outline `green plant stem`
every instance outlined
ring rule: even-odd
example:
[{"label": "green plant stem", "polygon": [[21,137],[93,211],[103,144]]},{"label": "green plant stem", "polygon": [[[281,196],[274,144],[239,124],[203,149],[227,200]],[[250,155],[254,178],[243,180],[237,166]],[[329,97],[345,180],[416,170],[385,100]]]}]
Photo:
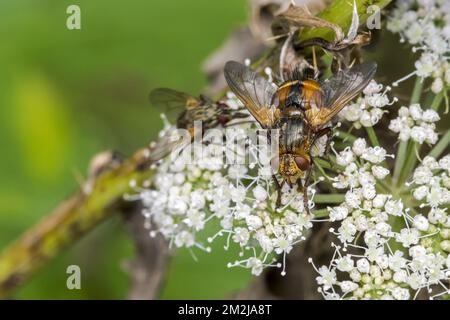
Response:
[{"label": "green plant stem", "polygon": [[314,158],[313,161],[315,165],[321,167],[321,169],[323,168],[327,169],[331,169],[332,167],[330,163],[322,159],[318,158]]},{"label": "green plant stem", "polygon": [[410,104],[420,103],[420,98],[422,93],[423,85],[424,82],[423,82],[422,78],[418,77],[416,77],[416,79],[411,97],[410,102]]},{"label": "green plant stem", "polygon": [[[338,25],[342,28],[343,32],[346,34],[351,24],[353,9],[353,1],[343,0],[334,0],[328,7],[318,14],[318,17]],[[367,8],[372,5],[378,6],[381,10],[393,0],[355,0],[359,17],[360,25],[364,23],[373,12],[368,12]],[[309,28],[299,34],[299,40],[302,41],[314,38],[321,38],[330,41],[334,39],[335,35],[333,31],[327,28]]]},{"label": "green plant stem", "polygon": [[409,176],[410,173],[415,166],[418,160],[418,159],[417,155],[419,151],[417,150],[422,146],[418,143],[414,141],[409,141],[408,146],[407,157],[405,161],[398,180],[400,186],[404,181],[406,181]]},{"label": "green plant stem", "polygon": [[380,144],[376,134],[373,128],[374,127],[365,127],[366,131],[368,134],[369,139],[371,142],[372,146],[379,146]]},{"label": "green plant stem", "polygon": [[314,217],[317,218],[323,218],[328,216],[329,215],[329,211],[326,209],[321,209],[317,210],[314,210],[313,213]]},{"label": "green plant stem", "polygon": [[445,134],[441,138],[437,144],[435,146],[430,152],[428,155],[433,157],[437,159],[438,158],[439,158],[442,153],[448,147],[450,143],[450,130],[447,130]]},{"label": "green plant stem", "polygon": [[385,182],[386,181],[381,180],[377,180],[377,185],[380,187],[381,191],[381,192],[390,194],[391,192],[392,194],[392,187],[390,187],[390,184]]},{"label": "green plant stem", "polygon": [[[315,159],[314,162],[316,168],[317,168],[324,178],[325,177],[326,179],[330,179],[329,175],[327,174],[323,168],[320,163],[318,163]],[[331,167],[328,163],[327,165],[330,167]],[[326,161],[321,160],[324,162]]]},{"label": "green plant stem", "polygon": [[344,131],[338,130],[336,130],[337,136],[338,137],[345,141],[348,141],[352,143],[358,138],[356,137],[350,133]]},{"label": "green plant stem", "polygon": [[449,111],[449,102],[447,88],[444,92],[445,105],[445,109],[444,114],[447,114]]},{"label": "green plant stem", "polygon": [[406,156],[406,152],[408,147],[408,143],[402,140],[399,144],[397,152],[396,159],[394,167],[394,172],[393,177],[395,182],[397,182],[401,171],[402,166],[404,163]]},{"label": "green plant stem", "polygon": [[333,203],[341,203],[345,201],[345,195],[343,194],[319,194],[314,196],[314,202],[319,204],[328,203],[332,204]]},{"label": "green plant stem", "polygon": [[[408,156],[404,166],[400,175],[400,182],[405,181],[408,177],[416,165],[420,151],[421,145],[414,141],[410,140],[410,148],[411,148],[408,152]],[[431,109],[436,110],[438,109],[442,101],[443,97],[443,93],[441,92],[434,97],[431,107]],[[445,140],[444,139],[444,143],[443,146],[445,144]],[[447,145],[445,145],[444,150],[446,146]],[[439,151],[439,149],[436,150]]]},{"label": "green plant stem", "polygon": [[444,92],[439,92],[434,98],[430,107],[433,110],[437,111],[439,108],[444,97]]}]

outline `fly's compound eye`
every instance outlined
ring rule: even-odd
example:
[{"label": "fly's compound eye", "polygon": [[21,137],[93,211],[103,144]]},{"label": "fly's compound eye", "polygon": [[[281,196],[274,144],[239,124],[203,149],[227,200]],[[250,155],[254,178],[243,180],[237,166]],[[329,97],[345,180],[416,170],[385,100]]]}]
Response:
[{"label": "fly's compound eye", "polygon": [[297,156],[293,159],[300,170],[305,171],[309,168],[310,164],[308,160],[301,156]]}]

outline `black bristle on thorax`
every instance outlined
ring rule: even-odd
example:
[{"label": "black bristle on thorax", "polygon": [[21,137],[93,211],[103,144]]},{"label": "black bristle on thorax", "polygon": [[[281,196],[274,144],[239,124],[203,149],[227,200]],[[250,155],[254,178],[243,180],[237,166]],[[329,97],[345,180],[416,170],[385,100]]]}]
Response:
[{"label": "black bristle on thorax", "polygon": [[285,81],[293,81],[297,80],[301,81],[306,80],[317,80],[319,76],[318,72],[317,72],[312,68],[308,67],[304,68],[302,68],[298,65],[290,71],[286,73],[286,77]]}]

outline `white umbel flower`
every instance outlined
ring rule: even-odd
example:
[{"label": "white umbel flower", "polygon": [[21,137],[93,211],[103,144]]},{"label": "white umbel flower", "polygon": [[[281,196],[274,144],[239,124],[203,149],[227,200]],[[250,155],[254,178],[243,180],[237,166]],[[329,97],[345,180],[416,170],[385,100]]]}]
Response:
[{"label": "white umbel flower", "polygon": [[402,107],[399,111],[399,116],[390,122],[389,129],[399,134],[399,140],[404,141],[411,139],[420,144],[426,143],[433,144],[437,143],[438,136],[434,129],[436,129],[435,122],[439,120],[440,118],[437,112],[431,109],[423,110],[419,104],[413,104],[408,107],[410,108]]}]

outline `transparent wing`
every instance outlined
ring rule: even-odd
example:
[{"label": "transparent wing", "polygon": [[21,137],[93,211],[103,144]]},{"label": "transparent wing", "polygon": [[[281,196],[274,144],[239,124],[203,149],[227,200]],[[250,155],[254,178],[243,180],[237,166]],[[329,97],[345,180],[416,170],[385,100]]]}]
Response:
[{"label": "transparent wing", "polygon": [[234,61],[230,61],[226,63],[224,71],[226,80],[230,88],[247,108],[254,118],[260,123],[263,128],[271,128],[275,121],[274,112],[275,109],[272,105],[272,101],[277,89],[275,85],[273,85],[264,78],[240,63]]},{"label": "transparent wing", "polygon": [[166,88],[157,88],[152,91],[149,96],[149,100],[154,107],[158,108],[168,116],[171,121],[176,120],[181,113],[186,110],[190,110],[195,108],[201,104],[200,100],[186,93]]},{"label": "transparent wing", "polygon": [[176,158],[180,153],[191,141],[192,137],[187,130],[181,130],[174,127],[167,131],[155,142],[150,146],[150,150],[149,159],[152,163],[160,160],[171,154]]},{"label": "transparent wing", "polygon": [[153,105],[159,108],[170,109],[189,109],[196,106],[200,104],[200,100],[186,93],[167,88],[157,88],[152,91],[149,96],[149,99],[152,104]]},{"label": "transparent wing", "polygon": [[377,67],[376,63],[372,62],[369,62],[357,65],[347,70],[339,71],[331,78],[320,83],[323,91],[322,109],[320,111],[318,115],[323,123],[330,121],[335,115],[341,111],[343,107],[347,104],[364,89],[373,77],[376,71]]}]

